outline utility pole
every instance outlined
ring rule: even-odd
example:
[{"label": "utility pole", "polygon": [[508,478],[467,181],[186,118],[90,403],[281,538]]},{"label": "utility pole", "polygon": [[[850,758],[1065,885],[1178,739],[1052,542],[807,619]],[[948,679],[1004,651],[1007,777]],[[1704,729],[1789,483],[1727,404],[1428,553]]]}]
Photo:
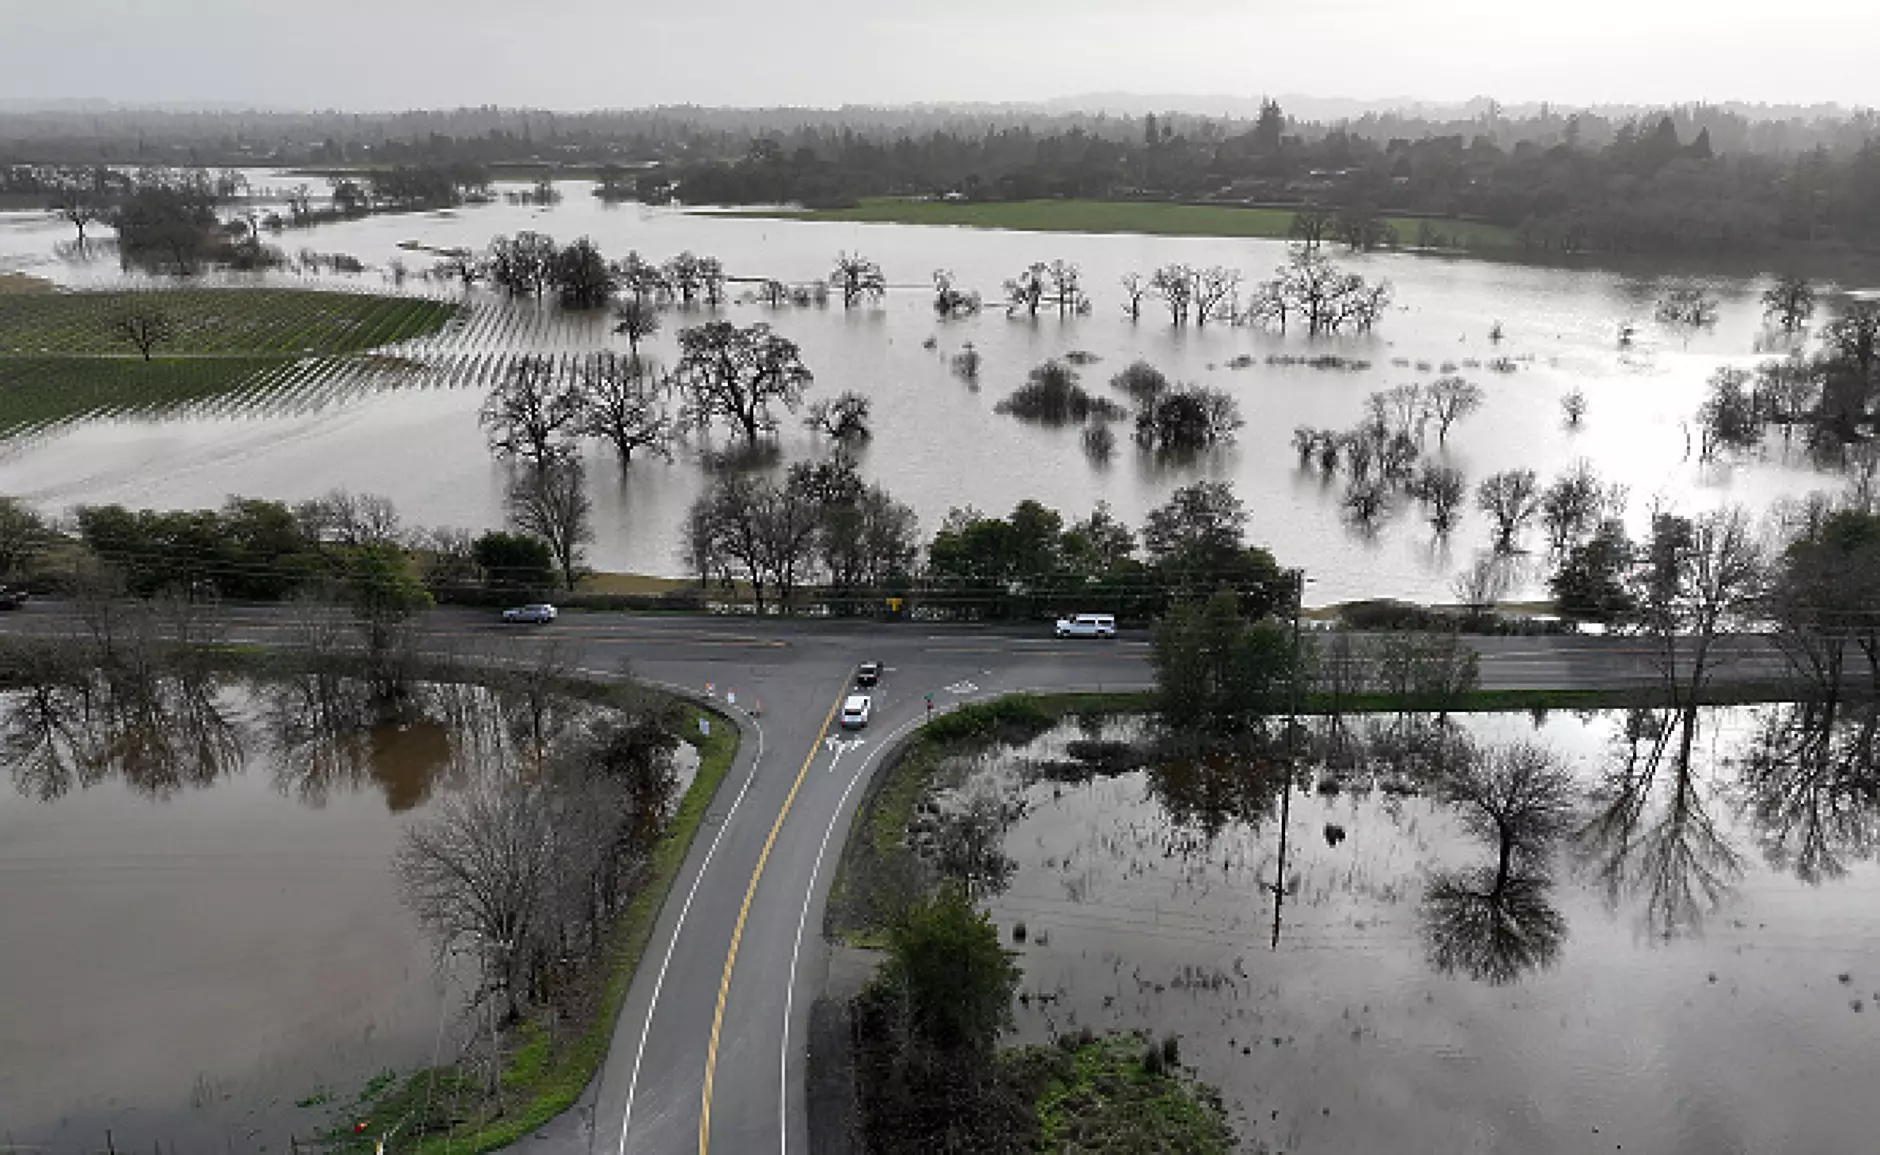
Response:
[{"label": "utility pole", "polygon": [[1290,812],[1290,798],[1298,760],[1297,740],[1301,699],[1302,661],[1301,610],[1306,579],[1303,569],[1291,570],[1294,594],[1291,617],[1291,678],[1289,710],[1287,724],[1285,774],[1282,784],[1281,824],[1278,860],[1274,889],[1274,911],[1270,948],[1276,951],[1281,932]]}]

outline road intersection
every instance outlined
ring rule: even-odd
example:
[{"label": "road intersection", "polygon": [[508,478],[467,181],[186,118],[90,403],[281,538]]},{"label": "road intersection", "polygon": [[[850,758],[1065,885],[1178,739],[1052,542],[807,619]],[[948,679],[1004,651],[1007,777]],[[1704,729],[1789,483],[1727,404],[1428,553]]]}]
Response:
[{"label": "road intersection", "polygon": [[[563,660],[592,675],[631,675],[718,703],[740,726],[741,747],[666,901],[617,1023],[608,1059],[581,1107],[520,1146],[529,1151],[631,1153],[808,1152],[804,1066],[808,1015],[829,963],[819,923],[843,840],[866,783],[898,741],[927,718],[929,694],[936,710],[1017,691],[1139,691],[1153,684],[1146,636],[1061,642],[1041,626],[977,627],[568,613],[550,626],[504,626],[489,614],[444,609],[428,615],[425,646],[473,661],[524,661],[552,640]],[[1492,689],[1613,687],[1651,684],[1660,678],[1647,644],[1633,638],[1470,638],[1482,655],[1482,686]],[[229,641],[289,645],[294,624],[285,610],[251,607],[221,610],[219,621]],[[1730,639],[1721,647],[1720,679],[1771,680],[1782,672],[1782,658],[1761,639]],[[831,726],[860,662],[883,663],[871,724],[856,733]],[[40,604],[5,619],[11,629],[73,630],[79,625],[68,609]]]}]

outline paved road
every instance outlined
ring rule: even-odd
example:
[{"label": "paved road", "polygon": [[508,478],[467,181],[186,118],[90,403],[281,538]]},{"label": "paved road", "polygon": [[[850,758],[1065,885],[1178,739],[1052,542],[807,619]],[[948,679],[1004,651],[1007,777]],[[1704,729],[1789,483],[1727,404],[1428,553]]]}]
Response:
[{"label": "paved road", "polygon": [[[745,741],[675,885],[619,1019],[607,1064],[583,1108],[544,1130],[528,1149],[553,1153],[807,1152],[803,1070],[807,1017],[828,965],[819,928],[836,857],[862,787],[892,742],[923,720],[928,693],[941,711],[964,701],[1025,689],[1141,689],[1151,684],[1144,637],[1060,643],[1040,629],[794,622],[569,613],[551,627],[504,627],[487,614],[438,610],[427,622],[432,645],[470,655],[519,656],[551,637],[586,671],[611,675],[628,666],[638,676],[737,704]],[[1587,638],[1481,638],[1483,685],[1491,689],[1645,685],[1659,678],[1646,646],[1634,640]],[[848,735],[831,723],[858,663],[866,659],[886,664],[868,729]],[[1764,641],[1740,638],[1726,644],[1720,678],[1761,679],[1779,674],[1782,660]],[[236,609],[223,614],[231,641],[288,641],[286,614],[266,609]],[[1,620],[10,628],[70,629],[76,623],[59,606],[37,604]]]}]

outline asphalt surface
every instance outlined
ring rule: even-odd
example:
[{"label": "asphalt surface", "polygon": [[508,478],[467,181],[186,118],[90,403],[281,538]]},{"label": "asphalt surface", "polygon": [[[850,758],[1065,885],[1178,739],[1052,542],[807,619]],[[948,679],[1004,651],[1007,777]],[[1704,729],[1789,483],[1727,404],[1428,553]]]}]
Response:
[{"label": "asphalt surface", "polygon": [[[611,677],[622,672],[717,701],[738,717],[744,741],[668,899],[619,1019],[606,1065],[581,1105],[519,1148],[546,1153],[807,1152],[803,1070],[808,1016],[827,969],[821,914],[847,827],[866,781],[894,741],[925,719],[929,694],[935,711],[1018,690],[1134,690],[1152,685],[1146,636],[1057,642],[1045,626],[972,627],[568,613],[550,626],[504,626],[490,613],[444,610],[428,615],[426,646],[467,656],[523,661],[551,640],[579,669]],[[1481,650],[1484,688],[1592,688],[1651,684],[1661,678],[1647,645],[1633,638],[1469,638]],[[1721,645],[1719,680],[1761,680],[1780,676],[1784,661],[1767,642],[1745,637]],[[287,611],[244,607],[220,613],[228,641],[285,644],[293,637]],[[869,659],[885,666],[866,729],[844,732],[833,721],[858,664]],[[0,618],[0,628],[70,630],[78,623],[58,605],[36,604]]]}]

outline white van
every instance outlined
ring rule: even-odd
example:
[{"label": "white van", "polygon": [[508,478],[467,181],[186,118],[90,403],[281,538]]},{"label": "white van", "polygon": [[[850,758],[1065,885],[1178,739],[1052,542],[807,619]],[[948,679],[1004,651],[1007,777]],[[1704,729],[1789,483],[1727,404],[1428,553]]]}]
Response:
[{"label": "white van", "polygon": [[1112,614],[1080,614],[1070,618],[1061,618],[1056,621],[1055,634],[1057,638],[1078,637],[1113,638],[1115,635],[1115,620]]}]

